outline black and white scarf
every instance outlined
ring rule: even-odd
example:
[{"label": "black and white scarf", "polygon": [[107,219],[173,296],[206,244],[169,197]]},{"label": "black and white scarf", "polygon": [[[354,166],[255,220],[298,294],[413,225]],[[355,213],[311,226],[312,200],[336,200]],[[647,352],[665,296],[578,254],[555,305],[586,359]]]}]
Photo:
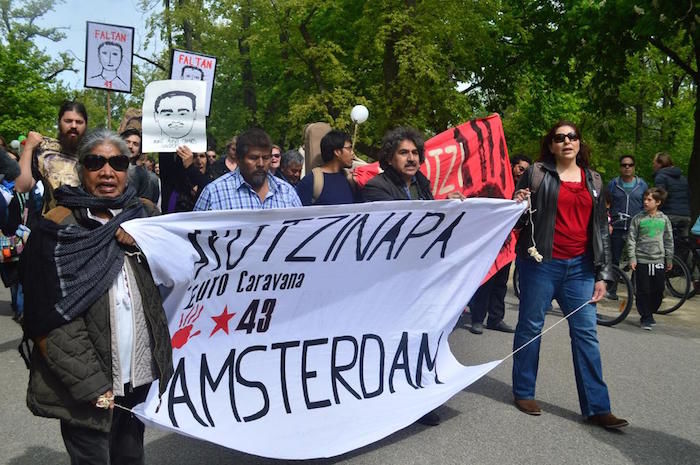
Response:
[{"label": "black and white scarf", "polygon": [[[25,296],[24,330],[31,337],[46,335],[51,330],[74,319],[82,314],[111,288],[124,263],[124,250],[115,239],[115,233],[123,222],[145,216],[145,211],[134,190],[129,185],[121,196],[112,199],[95,197],[79,187],[62,186],[54,192],[58,205],[71,209],[78,220],[77,224],[61,225],[42,218],[35,226],[22,257],[22,278]],[[104,225],[87,218],[86,210],[123,210]]]}]

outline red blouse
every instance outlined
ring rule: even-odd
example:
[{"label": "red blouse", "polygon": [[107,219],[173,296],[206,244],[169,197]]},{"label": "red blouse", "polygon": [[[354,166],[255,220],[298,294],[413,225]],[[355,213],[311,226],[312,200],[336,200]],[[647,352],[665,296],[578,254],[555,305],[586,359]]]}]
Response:
[{"label": "red blouse", "polygon": [[581,169],[581,182],[561,182],[558,199],[553,242],[552,257],[559,259],[569,259],[582,255],[586,252],[588,244],[588,229],[593,207],[593,200],[587,189],[585,179],[585,172]]}]

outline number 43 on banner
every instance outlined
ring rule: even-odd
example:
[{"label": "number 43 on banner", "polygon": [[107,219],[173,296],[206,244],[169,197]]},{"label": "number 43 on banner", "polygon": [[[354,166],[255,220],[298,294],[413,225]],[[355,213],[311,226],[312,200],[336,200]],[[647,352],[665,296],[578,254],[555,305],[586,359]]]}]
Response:
[{"label": "number 43 on banner", "polygon": [[248,335],[256,329],[256,322],[257,324],[257,332],[262,333],[266,332],[269,328],[272,316],[276,303],[276,299],[265,299],[263,302],[261,311],[262,315],[262,319],[256,319],[257,314],[260,303],[260,299],[254,299],[243,314],[241,320],[236,328],[236,331],[245,330]]}]

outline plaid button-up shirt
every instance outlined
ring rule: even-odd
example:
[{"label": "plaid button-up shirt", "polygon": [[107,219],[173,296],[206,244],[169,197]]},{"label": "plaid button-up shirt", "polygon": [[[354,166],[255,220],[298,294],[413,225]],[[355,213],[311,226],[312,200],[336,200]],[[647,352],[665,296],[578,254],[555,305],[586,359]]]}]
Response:
[{"label": "plaid button-up shirt", "polygon": [[269,189],[265,199],[261,201],[259,196],[254,190],[243,178],[238,169],[226,174],[208,184],[202,191],[194,207],[195,211],[245,209],[265,209],[299,207],[303,206],[295,190],[291,185],[268,173],[267,178]]}]

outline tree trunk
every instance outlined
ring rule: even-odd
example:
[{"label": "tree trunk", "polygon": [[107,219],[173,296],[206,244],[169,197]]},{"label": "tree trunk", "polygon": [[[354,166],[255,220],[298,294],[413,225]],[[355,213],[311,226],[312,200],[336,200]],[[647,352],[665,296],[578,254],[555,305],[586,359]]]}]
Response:
[{"label": "tree trunk", "polygon": [[242,6],[241,14],[242,22],[242,28],[241,35],[238,40],[238,46],[242,61],[242,78],[243,100],[244,106],[249,110],[251,117],[251,123],[255,124],[257,120],[256,116],[257,110],[257,104],[254,79],[252,67],[252,63],[250,57],[250,47],[248,43],[251,23],[251,0],[247,0]]},{"label": "tree trunk", "polygon": [[[326,91],[327,87],[322,75],[320,67],[310,58],[303,57],[303,58],[320,94],[324,96],[324,103],[329,114],[333,120],[337,119],[341,113],[339,111],[334,105]],[[317,7],[313,7],[299,26],[299,30],[306,45],[309,50],[314,49],[317,45],[310,33],[307,25],[315,14]]]},{"label": "tree trunk", "polygon": [[696,81],[695,91],[696,95],[696,101],[694,115],[695,126],[694,131],[692,151],[688,166],[688,177],[690,192],[690,199],[691,219],[695,220],[700,212],[700,92],[698,88],[698,82]]},{"label": "tree trunk", "polygon": [[[193,46],[192,39],[193,32],[191,24],[189,20],[185,19],[184,18],[182,26],[183,27],[184,43],[184,47],[188,50],[192,50]],[[186,0],[178,0],[178,5],[181,7],[185,6]]]},{"label": "tree trunk", "polygon": [[[402,99],[402,92],[401,85],[397,81],[399,73],[399,63],[395,48],[396,44],[400,38],[412,34],[413,30],[409,25],[405,25],[399,29],[393,29],[394,25],[392,25],[392,30],[387,38],[384,48],[383,61],[384,94],[387,102],[387,127],[380,129],[385,130],[396,123],[401,121],[403,115],[406,110],[403,105],[399,103]],[[415,0],[404,0],[404,8],[410,10],[415,8],[416,4]],[[387,14],[390,14],[394,6],[387,5]]]},{"label": "tree trunk", "polygon": [[170,6],[170,0],[164,0],[164,18],[166,30],[167,40],[169,51],[169,55],[172,55],[173,44],[172,35],[171,11]]}]

